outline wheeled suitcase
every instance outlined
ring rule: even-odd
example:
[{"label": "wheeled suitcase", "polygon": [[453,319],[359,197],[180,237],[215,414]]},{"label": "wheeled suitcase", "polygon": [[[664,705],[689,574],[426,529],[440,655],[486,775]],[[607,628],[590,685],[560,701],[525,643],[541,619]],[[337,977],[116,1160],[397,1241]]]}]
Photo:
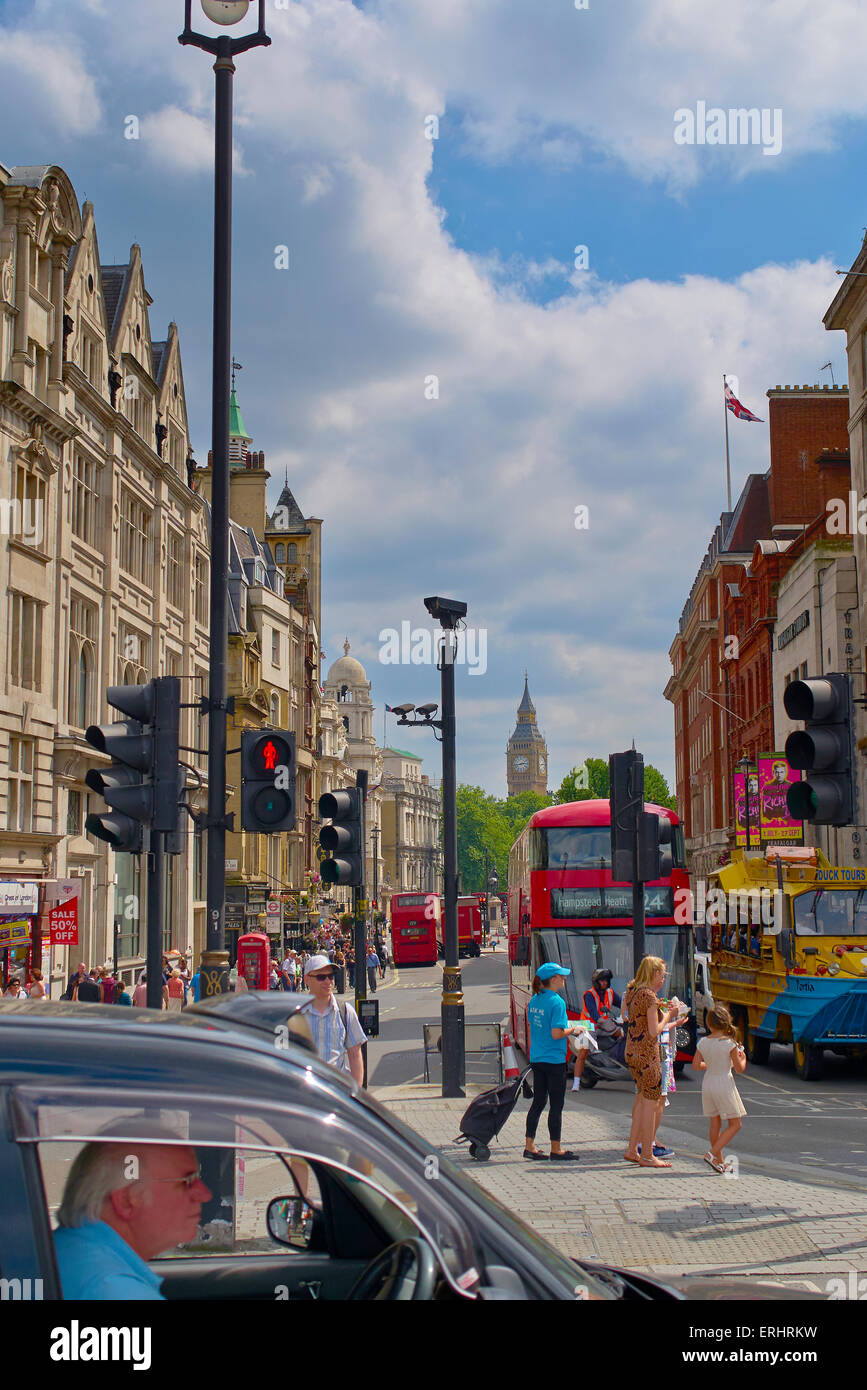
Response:
[{"label": "wheeled suitcase", "polygon": [[461,1122],[461,1132],[453,1142],[460,1144],[468,1142],[470,1157],[478,1161],[487,1161],[490,1157],[490,1141],[499,1134],[515,1107],[519,1093],[532,1068],[527,1068],[521,1075],[475,1097],[464,1113]]}]

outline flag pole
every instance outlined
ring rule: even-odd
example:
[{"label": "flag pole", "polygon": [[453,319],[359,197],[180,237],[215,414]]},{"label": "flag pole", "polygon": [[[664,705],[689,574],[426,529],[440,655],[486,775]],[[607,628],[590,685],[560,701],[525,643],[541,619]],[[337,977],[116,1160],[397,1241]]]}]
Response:
[{"label": "flag pole", "polygon": [[726,456],[727,505],[727,509],[730,514],[732,507],[730,462],[729,443],[728,420],[728,408],[725,395],[726,381],[726,374],[723,372],[723,386],[724,388],[723,395],[725,430]]}]

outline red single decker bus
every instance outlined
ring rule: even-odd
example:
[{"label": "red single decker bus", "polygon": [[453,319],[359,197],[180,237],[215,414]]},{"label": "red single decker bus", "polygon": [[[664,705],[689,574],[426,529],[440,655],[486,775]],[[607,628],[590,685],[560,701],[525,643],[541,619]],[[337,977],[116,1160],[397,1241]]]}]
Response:
[{"label": "red single decker bus", "polygon": [[[605,967],[612,971],[612,988],[621,997],[633,974],[632,885],[613,882],[611,873],[610,808],[608,799],[592,799],[542,809],[532,816],[510,851],[508,885],[509,954],[511,985],[511,1022],[519,1046],[528,1051],[527,1006],[531,997],[531,982],[539,965],[550,960],[572,969],[563,991],[569,1017],[576,1020],[581,1014],[583,992],[590,988],[593,971]],[[692,1009],[694,981],[692,927],[675,923],[675,891],[689,888],[682,828],[675,812],[647,802],[644,809],[672,821],[672,872],[667,878],[645,885],[646,953],[664,958],[668,971],[664,988],[666,998],[675,995]],[[679,1030],[677,1059],[681,1065],[695,1053],[695,1018],[691,1013],[689,1025]]]},{"label": "red single decker bus", "polygon": [[393,959],[397,967],[412,964],[433,964],[437,962],[439,924],[441,916],[440,897],[433,893],[399,893],[393,895],[391,901],[391,932]]},{"label": "red single decker bus", "polygon": [[[481,956],[483,907],[485,900],[484,894],[471,894],[457,897],[458,919],[458,935],[459,957],[477,957]],[[438,929],[439,955],[444,958],[444,904],[441,899],[443,916]]]}]

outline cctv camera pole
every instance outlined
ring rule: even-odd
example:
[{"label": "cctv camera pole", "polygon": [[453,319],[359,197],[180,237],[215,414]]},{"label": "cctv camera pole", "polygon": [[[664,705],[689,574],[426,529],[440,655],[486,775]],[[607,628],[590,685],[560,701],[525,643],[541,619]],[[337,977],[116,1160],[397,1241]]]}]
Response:
[{"label": "cctv camera pole", "polygon": [[441,648],[441,682],[443,793],[444,892],[445,903],[443,988],[441,1011],[442,1033],[442,1093],[444,1097],[464,1097],[465,1071],[465,1014],[459,958],[457,904],[456,729],[454,672],[455,639],[452,621],[448,625],[441,615],[444,630]]}]

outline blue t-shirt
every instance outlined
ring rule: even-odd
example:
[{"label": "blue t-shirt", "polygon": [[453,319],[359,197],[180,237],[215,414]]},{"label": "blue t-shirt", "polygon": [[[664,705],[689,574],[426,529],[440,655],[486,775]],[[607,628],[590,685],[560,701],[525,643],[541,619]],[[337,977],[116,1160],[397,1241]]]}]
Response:
[{"label": "blue t-shirt", "polygon": [[559,992],[550,989],[541,991],[533,997],[528,1007],[528,1018],[530,1030],[529,1062],[556,1063],[565,1063],[568,1050],[568,1039],[553,1040],[551,1033],[552,1028],[567,1028],[569,1024],[565,1001]]},{"label": "blue t-shirt", "polygon": [[67,1300],[128,1300],[165,1301],[160,1291],[162,1281],[112,1227],[101,1221],[85,1221],[80,1227],[60,1227],[53,1233],[63,1296]]}]

